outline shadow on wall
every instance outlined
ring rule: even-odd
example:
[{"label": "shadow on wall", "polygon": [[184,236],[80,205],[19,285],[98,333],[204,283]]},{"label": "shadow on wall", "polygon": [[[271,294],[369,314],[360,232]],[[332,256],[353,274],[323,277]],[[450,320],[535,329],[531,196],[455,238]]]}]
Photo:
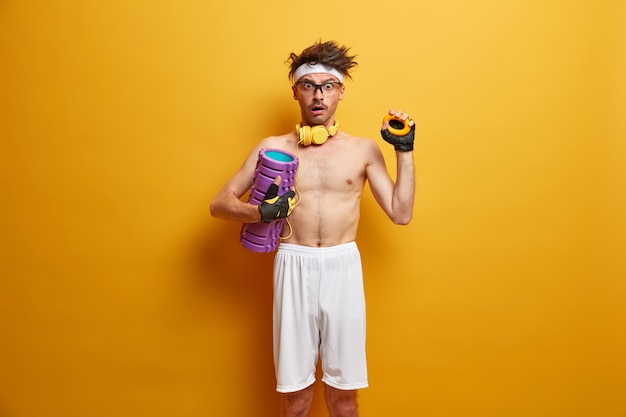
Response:
[{"label": "shadow on wall", "polygon": [[[215,402],[226,401],[233,395],[232,390],[237,389],[247,404],[253,404],[256,410],[267,410],[267,415],[275,415],[278,409],[278,397],[275,391],[275,383],[272,350],[272,276],[273,254],[259,254],[245,249],[238,241],[241,225],[233,222],[211,219],[196,241],[191,261],[193,283],[191,284],[195,292],[208,302],[219,300],[219,305],[223,307],[218,311],[214,305],[210,313],[220,315],[213,320],[232,322],[235,332],[244,332],[245,346],[241,347],[241,361],[231,370],[237,374],[230,377],[241,383],[235,388],[227,384],[215,386]],[[215,361],[232,361],[238,358],[228,358],[214,357]],[[220,398],[220,389],[230,391]],[[229,334],[222,334],[219,339],[228,339]]]}]

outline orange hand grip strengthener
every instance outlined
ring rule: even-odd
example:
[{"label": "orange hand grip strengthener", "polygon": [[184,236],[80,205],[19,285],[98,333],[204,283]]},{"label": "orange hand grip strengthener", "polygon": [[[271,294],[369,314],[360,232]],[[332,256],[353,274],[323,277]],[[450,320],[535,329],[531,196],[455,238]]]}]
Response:
[{"label": "orange hand grip strengthener", "polygon": [[409,124],[409,120],[403,120],[396,116],[391,114],[387,114],[383,119],[383,123],[387,122],[389,123],[388,130],[390,133],[396,136],[403,136],[409,133],[411,128]]}]

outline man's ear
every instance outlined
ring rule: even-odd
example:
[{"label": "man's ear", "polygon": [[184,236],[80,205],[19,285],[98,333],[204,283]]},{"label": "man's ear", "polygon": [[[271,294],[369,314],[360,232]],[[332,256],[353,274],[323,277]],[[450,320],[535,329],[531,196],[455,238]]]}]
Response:
[{"label": "man's ear", "polygon": [[291,87],[293,94],[293,96],[294,100],[298,100],[297,93],[297,87],[294,85],[291,86]]}]

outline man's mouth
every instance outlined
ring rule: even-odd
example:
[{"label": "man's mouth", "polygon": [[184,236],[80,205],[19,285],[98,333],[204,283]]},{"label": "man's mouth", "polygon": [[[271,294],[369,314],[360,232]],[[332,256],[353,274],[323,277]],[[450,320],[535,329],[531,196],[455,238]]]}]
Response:
[{"label": "man's mouth", "polygon": [[316,104],[311,106],[310,105],[310,109],[311,113],[316,115],[319,114],[323,113],[326,109],[325,106],[324,106],[320,104]]}]

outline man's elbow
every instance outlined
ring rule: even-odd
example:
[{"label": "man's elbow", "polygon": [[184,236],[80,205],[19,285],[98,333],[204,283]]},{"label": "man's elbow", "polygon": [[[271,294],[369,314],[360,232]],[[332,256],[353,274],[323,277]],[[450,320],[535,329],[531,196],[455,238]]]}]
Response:
[{"label": "man's elbow", "polygon": [[395,225],[399,225],[403,226],[407,225],[411,222],[412,218],[412,214],[407,214],[409,215],[401,216],[397,216],[393,218],[392,219],[392,220]]},{"label": "man's elbow", "polygon": [[213,218],[219,218],[219,210],[217,202],[214,200],[213,200],[210,205],[210,213]]}]

